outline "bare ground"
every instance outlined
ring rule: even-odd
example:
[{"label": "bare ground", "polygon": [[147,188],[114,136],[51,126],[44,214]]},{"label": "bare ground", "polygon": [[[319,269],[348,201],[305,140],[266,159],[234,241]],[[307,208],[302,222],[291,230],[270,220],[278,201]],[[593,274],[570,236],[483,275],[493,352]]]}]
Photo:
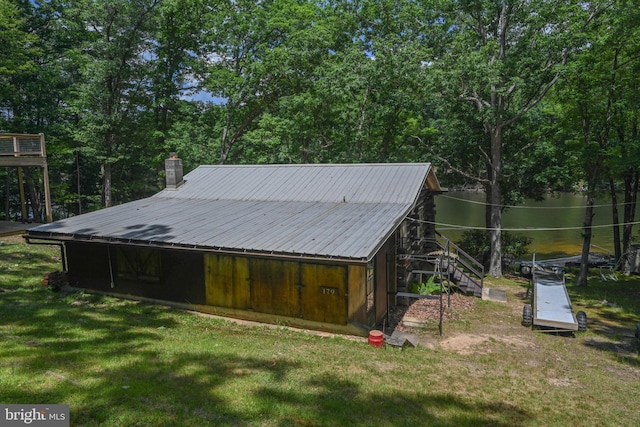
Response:
[{"label": "bare ground", "polygon": [[[507,294],[507,303],[481,301],[481,299],[452,292],[449,306],[446,295],[443,299],[443,336],[438,335],[438,326],[440,315],[440,300],[432,299],[407,300],[408,305],[400,305],[390,311],[388,329],[417,334],[420,338],[420,345],[430,348],[450,351],[460,354],[475,354],[490,353],[505,345],[511,348],[527,351],[535,348],[536,344],[532,336],[533,332],[531,328],[522,326],[522,306],[530,301],[526,294],[525,281],[520,287],[492,285],[493,288],[504,290]],[[616,329],[597,337],[585,338],[585,344],[591,347],[606,348],[620,357],[632,359],[637,358],[640,346],[630,331]],[[479,304],[499,304],[490,311],[492,318],[479,318]],[[590,321],[589,329],[601,331],[603,327],[601,321]]]}]

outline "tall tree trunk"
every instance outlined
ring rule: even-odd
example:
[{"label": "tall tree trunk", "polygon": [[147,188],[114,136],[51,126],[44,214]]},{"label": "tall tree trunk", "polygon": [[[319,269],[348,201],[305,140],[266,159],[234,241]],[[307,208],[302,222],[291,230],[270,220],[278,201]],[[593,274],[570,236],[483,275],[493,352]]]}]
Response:
[{"label": "tall tree trunk", "polygon": [[491,176],[489,177],[490,197],[489,204],[490,204],[489,227],[490,242],[491,252],[489,270],[489,275],[493,277],[498,278],[502,276],[502,258],[501,235],[502,199],[501,176],[501,165],[502,161],[501,157],[502,141],[502,127],[499,122],[491,131]]},{"label": "tall tree trunk", "polygon": [[627,252],[630,248],[632,238],[633,222],[635,222],[635,213],[637,202],[637,196],[640,178],[638,170],[629,170],[624,176],[624,209],[622,249],[623,254]]},{"label": "tall tree trunk", "polygon": [[[486,235],[490,240],[490,235],[489,231],[491,228],[492,204],[491,199],[492,192],[492,188],[488,183],[484,185],[485,195],[485,223]],[[490,264],[492,249],[491,243],[489,243],[489,250],[483,252],[481,261],[479,260],[484,267],[488,271]],[[490,165],[487,165],[487,176],[492,176]]]},{"label": "tall tree trunk", "polygon": [[616,261],[620,259],[621,255],[620,226],[619,223],[619,215],[617,203],[617,197],[615,185],[614,181],[612,176],[609,176],[609,181],[610,193],[612,208],[613,235],[614,254]]},{"label": "tall tree trunk", "polygon": [[109,162],[102,163],[103,187],[103,207],[107,208],[112,206],[112,166]]},{"label": "tall tree trunk", "polygon": [[228,152],[226,150],[226,143],[228,132],[228,128],[229,127],[225,126],[222,133],[221,142],[220,156],[219,160],[219,164],[223,165],[225,164]]},{"label": "tall tree trunk", "polygon": [[111,129],[107,129],[105,137],[105,145],[107,156],[101,166],[103,184],[102,188],[103,202],[103,206],[107,208],[112,206],[112,168],[113,164],[112,157],[115,150],[115,141],[116,135]]},{"label": "tall tree trunk", "polygon": [[585,212],[585,217],[583,225],[583,243],[581,256],[580,269],[577,284],[577,286],[587,286],[587,282],[589,266],[589,262],[588,260],[592,236],[592,228],[594,199],[595,199],[593,190],[589,188],[587,196],[587,204]]},{"label": "tall tree trunk", "polygon": [[76,179],[77,192],[78,198],[78,214],[82,214],[83,213],[82,204],[81,181],[80,158],[79,150],[75,150],[75,155]]}]

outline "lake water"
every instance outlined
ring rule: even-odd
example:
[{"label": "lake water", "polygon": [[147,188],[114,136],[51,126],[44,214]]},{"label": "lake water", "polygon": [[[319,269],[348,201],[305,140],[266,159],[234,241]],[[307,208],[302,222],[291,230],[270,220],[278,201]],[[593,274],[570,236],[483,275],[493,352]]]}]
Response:
[{"label": "lake water", "polygon": [[[586,197],[567,193],[563,193],[556,197],[549,197],[543,202],[528,201],[522,206],[507,209],[503,214],[502,229],[517,229],[513,233],[521,234],[531,237],[533,241],[529,248],[531,253],[535,252],[538,259],[567,255],[576,255],[580,253],[582,245],[581,228],[584,220]],[[437,230],[442,234],[456,243],[463,233],[459,228],[446,225],[477,227],[485,227],[485,194],[476,192],[450,192],[435,197],[437,213],[436,218]],[[595,228],[599,226],[612,224],[610,201],[598,201],[594,209],[592,245],[603,248],[600,252],[609,251],[613,254],[613,236],[612,227]],[[619,204],[620,221],[622,221],[623,205]],[[539,230],[551,227],[555,230]],[[640,217],[636,212],[636,220]],[[635,227],[640,229],[640,225]]]}]

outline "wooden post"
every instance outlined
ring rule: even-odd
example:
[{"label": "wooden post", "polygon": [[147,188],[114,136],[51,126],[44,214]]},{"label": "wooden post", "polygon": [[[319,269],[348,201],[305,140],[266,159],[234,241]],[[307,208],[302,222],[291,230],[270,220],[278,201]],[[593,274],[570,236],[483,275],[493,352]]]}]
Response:
[{"label": "wooden post", "polygon": [[45,141],[44,134],[40,132],[39,136],[40,138],[41,154],[44,160],[43,167],[43,183],[45,195],[45,206],[46,222],[50,223],[53,221],[52,216],[52,211],[50,190],[48,174],[48,169],[46,155]]}]

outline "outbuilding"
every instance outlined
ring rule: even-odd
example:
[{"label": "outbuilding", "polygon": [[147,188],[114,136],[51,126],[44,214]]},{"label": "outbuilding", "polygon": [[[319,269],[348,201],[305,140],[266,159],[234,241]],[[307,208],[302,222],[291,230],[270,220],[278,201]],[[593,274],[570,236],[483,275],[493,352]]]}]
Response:
[{"label": "outbuilding", "polygon": [[392,164],[220,165],[199,167],[183,177],[181,160],[174,157],[166,160],[167,188],[151,197],[31,228],[24,235],[29,242],[48,242],[61,245],[70,285],[95,292],[169,302],[204,312],[259,321],[347,333],[363,334],[386,316],[398,290],[398,253],[406,253],[406,247],[434,237],[435,206],[432,197],[442,191],[430,163]]}]

